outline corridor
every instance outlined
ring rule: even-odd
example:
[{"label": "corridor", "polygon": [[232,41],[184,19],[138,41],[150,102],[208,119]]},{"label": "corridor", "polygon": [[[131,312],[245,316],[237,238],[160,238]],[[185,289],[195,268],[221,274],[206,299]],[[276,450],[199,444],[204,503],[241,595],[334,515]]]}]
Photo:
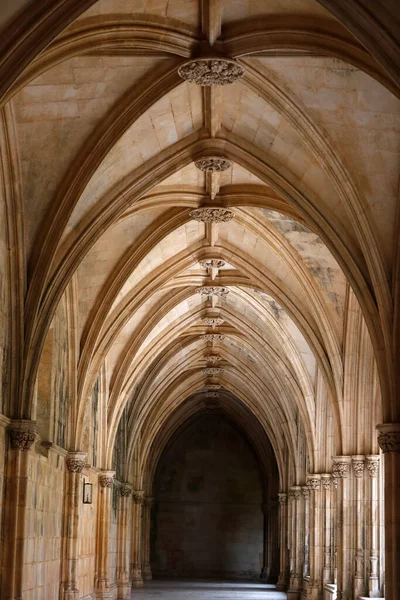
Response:
[{"label": "corridor", "polygon": [[137,600],[286,600],[286,593],[276,591],[274,585],[257,582],[238,582],[203,580],[155,580],[145,583],[145,588],[134,590],[131,597]]}]

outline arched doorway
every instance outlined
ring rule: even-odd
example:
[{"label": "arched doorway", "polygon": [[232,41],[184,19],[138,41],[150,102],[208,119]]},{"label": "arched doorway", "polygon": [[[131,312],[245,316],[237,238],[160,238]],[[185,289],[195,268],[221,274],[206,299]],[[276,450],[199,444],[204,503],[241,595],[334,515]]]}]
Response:
[{"label": "arched doorway", "polygon": [[209,411],[195,415],[178,429],[170,440],[159,461],[153,485],[154,506],[152,518],[152,572],[156,576],[235,578],[259,578],[263,568],[264,548],[263,484],[260,463],[244,433],[230,417],[220,412]]}]

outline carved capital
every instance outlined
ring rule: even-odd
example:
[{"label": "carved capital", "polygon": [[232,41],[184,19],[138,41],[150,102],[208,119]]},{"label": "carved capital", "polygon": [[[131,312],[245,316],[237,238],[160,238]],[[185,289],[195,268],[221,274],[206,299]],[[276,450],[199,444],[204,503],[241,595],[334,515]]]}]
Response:
[{"label": "carved capital", "polygon": [[132,491],[132,486],[130,483],[126,482],[123,483],[122,482],[119,488],[119,495],[122,497],[128,497],[131,495]]},{"label": "carved capital", "polygon": [[400,452],[400,423],[388,423],[388,424],[377,425],[378,435],[378,442],[381,449],[383,453],[396,452],[396,453]]},{"label": "carved capital", "polygon": [[178,72],[179,76],[183,79],[201,86],[222,85],[226,85],[230,84],[244,76],[244,68],[238,63],[232,59],[220,58],[199,58],[197,59],[189,60],[179,67]]},{"label": "carved capital", "polygon": [[351,457],[352,459],[353,470],[356,478],[362,478],[364,474],[365,456],[361,455],[356,455]]},{"label": "carved capital", "polygon": [[301,488],[301,492],[304,498],[307,499],[309,498],[309,490],[307,486],[302,486]]},{"label": "carved capital", "polygon": [[321,475],[321,484],[323,489],[327,491],[331,489],[331,475],[329,474],[324,474],[326,473],[322,474]]},{"label": "carved capital", "polygon": [[229,222],[234,216],[234,212],[228,208],[218,207],[204,207],[190,211],[189,216],[193,219],[199,222],[208,223],[222,223]]},{"label": "carved capital", "polygon": [[146,496],[144,499],[144,504],[147,506],[151,506],[153,504],[154,500],[154,498],[152,497]]},{"label": "carved capital", "polygon": [[287,502],[287,494],[285,493],[279,493],[278,496],[278,501],[280,505],[285,505]]},{"label": "carved capital", "polygon": [[69,453],[66,458],[66,465],[69,472],[76,473],[81,473],[86,464],[87,457],[87,453],[81,452],[75,452],[73,453]]},{"label": "carved capital", "polygon": [[301,487],[297,486],[294,486],[290,488],[289,493],[289,501],[292,501],[299,500],[301,495]]},{"label": "carved capital", "polygon": [[379,455],[367,455],[366,458],[366,465],[369,476],[372,478],[376,477],[379,469],[379,465],[380,457]]},{"label": "carved capital", "polygon": [[229,292],[228,288],[221,286],[203,286],[195,288],[196,293],[206,296],[217,296],[222,297],[226,296]]},{"label": "carved capital", "polygon": [[9,431],[10,435],[11,448],[14,450],[29,450],[32,446],[36,439],[37,435],[36,436],[37,426],[36,421],[26,420],[22,419],[20,420],[15,420],[11,422]]},{"label": "carved capital", "polygon": [[113,471],[104,471],[99,474],[99,483],[101,488],[112,488],[114,484],[115,478],[115,472]]},{"label": "carved capital", "polygon": [[216,342],[223,341],[223,340],[225,336],[224,334],[204,334],[200,336],[200,339],[206,342]]},{"label": "carved capital", "polygon": [[200,265],[204,268],[214,268],[219,269],[225,266],[225,261],[221,259],[206,259],[201,261],[200,260]]},{"label": "carved capital", "polygon": [[142,490],[134,490],[132,493],[132,499],[134,504],[143,504],[145,497],[145,492]]},{"label": "carved capital", "polygon": [[348,478],[349,474],[349,470],[351,461],[351,456],[334,456],[333,459],[333,476],[338,479]]},{"label": "carved capital", "polygon": [[223,157],[213,156],[203,157],[195,161],[195,166],[200,170],[207,173],[216,172],[222,172],[228,170],[231,166],[231,162],[227,159]]},{"label": "carved capital", "polygon": [[308,487],[311,491],[318,491],[320,490],[321,482],[321,476],[317,474],[312,474],[314,475],[309,475],[308,474],[306,483]]},{"label": "carved capital", "polygon": [[203,325],[214,327],[222,325],[224,323],[224,319],[221,317],[205,317],[200,320],[205,324]]}]

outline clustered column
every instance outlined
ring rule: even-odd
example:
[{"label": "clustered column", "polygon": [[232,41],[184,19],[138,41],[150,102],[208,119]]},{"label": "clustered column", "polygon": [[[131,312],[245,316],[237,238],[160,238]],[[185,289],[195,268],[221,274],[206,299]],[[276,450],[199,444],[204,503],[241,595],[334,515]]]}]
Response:
[{"label": "clustered column", "polygon": [[366,464],[368,475],[368,489],[367,498],[368,504],[366,521],[368,524],[368,529],[366,535],[369,552],[369,576],[368,580],[369,598],[380,597],[378,568],[379,546],[379,512],[378,489],[378,476],[380,460],[379,455],[366,455]]},{"label": "clustered column", "polygon": [[322,593],[321,568],[321,557],[322,551],[321,536],[322,532],[321,523],[321,474],[308,475],[307,481],[307,485],[309,489],[310,533],[310,542],[309,547],[310,559],[310,565],[309,574],[310,578],[308,586],[308,593],[307,597],[311,599],[319,599]]},{"label": "clustered column", "polygon": [[351,461],[351,456],[337,456],[333,458],[333,474],[338,483],[336,500],[337,536],[336,544],[337,552],[337,594],[338,600],[344,600],[350,598],[352,591],[351,565],[353,564],[351,536],[352,536],[351,505],[349,473]]},{"label": "clustered column", "polygon": [[301,505],[301,486],[292,486],[289,491],[289,500],[291,508],[291,538],[290,542],[291,550],[291,567],[289,589],[288,594],[288,598],[290,598],[293,591],[297,598],[297,594],[301,587],[302,577],[302,551],[302,535],[303,525]]},{"label": "clustered column", "polygon": [[133,503],[132,508],[132,532],[131,545],[132,543],[131,552],[132,559],[131,566],[131,571],[132,587],[137,588],[143,586],[143,580],[141,570],[141,535],[142,513],[142,507],[144,500],[144,491],[140,490],[135,490],[132,494]]},{"label": "clustered column", "polygon": [[130,538],[129,534],[131,511],[131,505],[130,496],[132,492],[132,485],[126,482],[120,485],[119,490],[119,494],[120,498],[118,508],[117,557],[117,576],[118,598],[122,600],[129,600],[131,596],[130,565]]},{"label": "clustered column", "polygon": [[111,496],[114,483],[115,471],[102,471],[99,475],[99,496],[98,500],[97,531],[97,562],[95,587],[98,599],[107,600],[111,600],[111,594],[109,585],[108,572],[109,540],[109,531],[111,504]]},{"label": "clustered column", "polygon": [[30,496],[28,488],[31,484],[28,477],[29,469],[29,455],[36,438],[36,422],[28,420],[20,420],[11,422],[10,435],[10,449],[5,474],[7,482],[5,503],[6,509],[6,517],[4,525],[4,538],[6,551],[3,556],[7,577],[4,577],[1,597],[16,599],[22,597],[23,585],[23,574],[26,540],[27,500]]},{"label": "clustered column", "polygon": [[79,596],[79,592],[77,586],[77,572],[79,556],[78,554],[79,550],[78,544],[81,497],[81,488],[80,484],[81,474],[86,462],[87,454],[82,452],[75,452],[67,454],[66,461],[66,489],[64,511],[65,526],[64,547],[64,558],[62,570],[63,574],[63,582],[62,586],[63,594],[63,600],[76,600]]}]

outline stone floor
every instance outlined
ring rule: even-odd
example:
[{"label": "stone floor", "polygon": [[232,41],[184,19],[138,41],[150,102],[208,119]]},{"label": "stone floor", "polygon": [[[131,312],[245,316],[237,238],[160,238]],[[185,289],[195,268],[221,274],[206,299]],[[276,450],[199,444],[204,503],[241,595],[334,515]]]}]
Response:
[{"label": "stone floor", "polygon": [[286,593],[276,591],[275,586],[256,582],[238,582],[202,580],[155,580],[146,583],[144,588],[136,590],[132,593],[132,599],[139,600],[286,600]]}]

